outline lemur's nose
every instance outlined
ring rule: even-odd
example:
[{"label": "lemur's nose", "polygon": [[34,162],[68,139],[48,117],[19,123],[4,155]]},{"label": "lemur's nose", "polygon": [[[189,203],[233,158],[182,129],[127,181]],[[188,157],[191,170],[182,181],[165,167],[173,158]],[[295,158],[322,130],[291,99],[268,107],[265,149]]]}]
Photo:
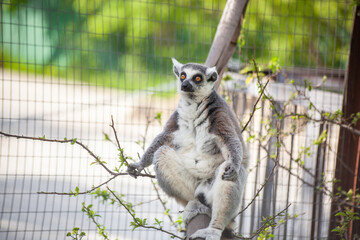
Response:
[{"label": "lemur's nose", "polygon": [[181,90],[185,92],[194,92],[194,88],[193,87],[189,81],[184,81],[181,85]]}]

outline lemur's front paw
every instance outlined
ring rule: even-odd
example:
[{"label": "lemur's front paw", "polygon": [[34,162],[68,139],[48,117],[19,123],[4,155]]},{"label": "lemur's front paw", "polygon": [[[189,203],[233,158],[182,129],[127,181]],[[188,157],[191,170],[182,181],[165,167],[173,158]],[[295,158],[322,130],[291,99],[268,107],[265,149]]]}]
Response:
[{"label": "lemur's front paw", "polygon": [[218,229],[207,227],[209,228],[201,229],[197,230],[194,234],[191,235],[189,239],[192,240],[197,238],[201,238],[205,240],[219,240],[221,239],[222,231]]},{"label": "lemur's front paw", "polygon": [[238,175],[238,170],[234,164],[230,163],[229,163],[225,166],[225,170],[222,176],[222,180],[233,181],[237,179]]},{"label": "lemur's front paw", "polygon": [[140,162],[135,162],[137,163],[130,163],[128,167],[127,171],[129,175],[135,178],[137,178],[137,177],[144,168],[144,167],[141,166]]}]

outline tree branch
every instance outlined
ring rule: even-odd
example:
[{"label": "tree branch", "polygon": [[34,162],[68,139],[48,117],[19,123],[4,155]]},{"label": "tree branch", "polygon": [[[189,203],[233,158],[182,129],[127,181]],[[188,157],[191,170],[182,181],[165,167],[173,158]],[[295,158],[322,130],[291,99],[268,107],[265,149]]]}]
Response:
[{"label": "tree branch", "polygon": [[[6,133],[0,131],[0,134],[7,137],[11,137],[19,139],[25,139],[37,141],[50,142],[63,143],[67,143],[76,144],[80,146],[85,150],[87,151],[89,155],[93,157],[98,164],[104,168],[107,172],[113,176],[130,175],[127,173],[120,173],[112,171],[100,160],[100,157],[96,156],[89,148],[82,143],[78,141],[77,142],[77,138],[60,140],[56,139],[48,139],[44,137],[40,138],[41,137],[31,137],[27,136],[10,134]],[[145,177],[155,178],[155,176],[153,175],[140,173],[138,176]]]}]

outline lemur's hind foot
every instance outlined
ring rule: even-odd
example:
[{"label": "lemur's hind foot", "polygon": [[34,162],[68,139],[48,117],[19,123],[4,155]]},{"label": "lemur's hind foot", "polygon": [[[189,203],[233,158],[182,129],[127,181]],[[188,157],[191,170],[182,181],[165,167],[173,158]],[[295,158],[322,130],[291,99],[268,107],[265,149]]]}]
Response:
[{"label": "lemur's hind foot", "polygon": [[200,214],[204,214],[210,217],[211,219],[211,209],[203,204],[197,200],[191,200],[193,201],[189,201],[184,210],[183,215],[183,220],[186,226],[195,216],[196,216]]},{"label": "lemur's hind foot", "polygon": [[206,240],[220,240],[222,235],[222,230],[211,228],[207,227],[209,228],[201,229],[197,230],[195,233],[190,236],[190,240],[196,239],[199,238]]}]

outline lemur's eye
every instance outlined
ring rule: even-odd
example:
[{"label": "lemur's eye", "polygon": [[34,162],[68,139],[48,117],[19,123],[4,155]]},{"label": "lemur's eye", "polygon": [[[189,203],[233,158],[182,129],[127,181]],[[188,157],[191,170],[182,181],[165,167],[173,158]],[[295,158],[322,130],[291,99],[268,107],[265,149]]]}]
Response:
[{"label": "lemur's eye", "polygon": [[201,77],[200,76],[196,76],[195,80],[198,82],[201,81]]},{"label": "lemur's eye", "polygon": [[182,73],[180,77],[181,80],[184,80],[186,78],[186,74],[184,73]]}]

